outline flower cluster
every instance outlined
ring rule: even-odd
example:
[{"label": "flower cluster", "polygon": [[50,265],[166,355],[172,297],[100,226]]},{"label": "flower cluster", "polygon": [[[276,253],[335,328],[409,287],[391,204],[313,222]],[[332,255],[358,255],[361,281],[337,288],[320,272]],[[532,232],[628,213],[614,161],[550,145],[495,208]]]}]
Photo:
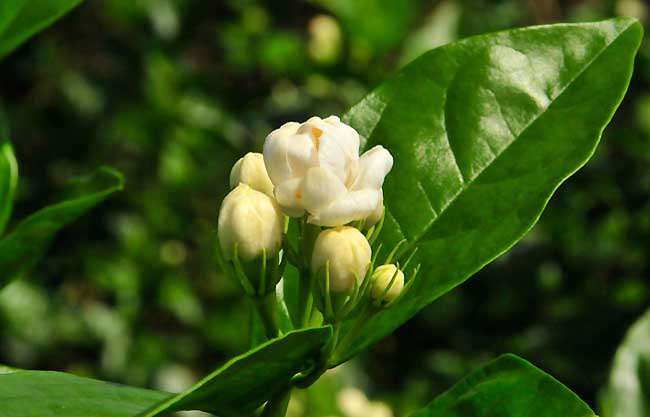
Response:
[{"label": "flower cluster", "polygon": [[[276,286],[283,275],[286,262],[293,264],[299,270],[300,306],[303,313],[294,325],[300,327],[312,323],[315,313],[311,306],[315,305],[325,322],[336,324],[361,310],[386,308],[396,302],[412,282],[405,283],[404,267],[393,261],[397,248],[389,254],[380,266],[377,260],[380,248],[376,241],[383,225],[384,207],[382,186],[393,165],[393,158],[389,151],[378,145],[359,156],[360,135],[334,115],[324,119],[313,117],[303,123],[290,122],[271,132],[265,140],[263,154],[249,152],[233,166],[230,177],[231,191],[223,201],[218,218],[218,235],[222,265],[229,274],[237,279],[247,294],[258,300],[272,299],[269,303],[257,303],[266,326],[273,327],[273,310],[277,307],[275,297]],[[266,333],[271,337],[275,330]]]}]

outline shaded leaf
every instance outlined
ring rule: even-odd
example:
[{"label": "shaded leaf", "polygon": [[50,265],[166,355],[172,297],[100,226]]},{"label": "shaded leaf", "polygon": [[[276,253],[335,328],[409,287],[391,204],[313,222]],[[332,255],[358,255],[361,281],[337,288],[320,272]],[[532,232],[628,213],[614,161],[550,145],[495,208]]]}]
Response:
[{"label": "shaded leaf", "polygon": [[18,167],[12,146],[9,140],[9,134],[7,124],[4,114],[0,112],[0,235],[1,237],[10,218],[16,189],[18,181]]},{"label": "shaded leaf", "polygon": [[552,377],[524,360],[513,355],[504,355],[466,377],[448,391],[438,397],[425,408],[415,413],[410,417],[520,417],[524,416],[547,417],[595,417],[594,413],[578,396]]},{"label": "shaded leaf", "polygon": [[66,193],[66,199],[36,212],[18,224],[10,233],[0,240],[0,287],[4,286],[14,278],[22,274],[34,265],[44,253],[57,232],[63,227],[79,217],[113,193],[123,188],[123,178],[120,173],[105,166],[92,175],[74,180]]},{"label": "shaded leaf", "polygon": [[84,378],[64,373],[39,371],[17,371],[0,375],[0,414],[4,417],[125,417],[134,416],[156,403],[170,396],[170,394],[124,386],[117,384]]},{"label": "shaded leaf", "polygon": [[650,415],[650,309],[632,325],[615,355],[607,386],[601,398],[602,417],[645,417]]},{"label": "shaded leaf", "polygon": [[2,1],[0,7],[0,58],[5,56],[21,44],[37,33],[44,29],[63,16],[73,8],[80,4],[82,0],[49,0],[45,1],[27,0]]}]

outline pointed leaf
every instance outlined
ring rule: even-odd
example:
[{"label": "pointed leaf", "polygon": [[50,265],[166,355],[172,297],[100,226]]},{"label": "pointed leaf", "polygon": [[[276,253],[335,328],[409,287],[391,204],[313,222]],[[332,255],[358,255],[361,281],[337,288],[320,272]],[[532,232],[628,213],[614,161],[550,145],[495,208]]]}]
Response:
[{"label": "pointed leaf", "polygon": [[198,410],[217,414],[221,417],[240,416],[249,415],[262,405],[285,389],[291,378],[315,360],[331,336],[331,327],[323,327],[295,331],[263,344],[256,348],[231,360],[186,391],[160,403],[142,415],[142,417],[166,416],[173,412],[187,410]]},{"label": "pointed leaf", "polygon": [[558,186],[587,161],[593,153],[603,130],[623,98],[631,76],[634,58],[642,37],[642,27],[635,19],[619,18],[595,23],[553,25],[518,29],[473,37],[432,50],[410,64],[351,109],[345,118],[366,140],[365,148],[380,144],[388,148],[395,157],[395,167],[385,183],[386,222],[381,237],[387,249],[403,238],[409,242],[401,256],[416,247],[420,247],[413,265],[421,262],[420,278],[400,302],[371,320],[352,349],[339,356],[338,363],[391,332],[423,307],[458,285],[512,246],[534,225],[551,196]]},{"label": "pointed leaf", "polygon": [[40,371],[17,371],[0,375],[0,414],[4,417],[128,417],[135,416],[152,405],[170,396],[170,394],[124,386],[117,384],[79,377],[64,373]]},{"label": "pointed leaf", "polygon": [[21,44],[37,33],[44,29],[60,18],[72,9],[81,3],[82,0],[49,0],[45,1],[27,0],[5,0],[0,3],[0,58],[5,56]]},{"label": "pointed leaf", "polygon": [[100,169],[94,174],[74,181],[69,188],[64,201],[40,210],[18,224],[13,231],[0,240],[0,288],[33,266],[41,257],[58,231],[63,227],[79,217],[113,193],[123,188],[123,178],[120,173],[112,169],[104,167]]},{"label": "pointed leaf", "polygon": [[576,395],[552,377],[524,360],[513,355],[504,355],[468,376],[445,393],[439,396],[425,408],[415,413],[410,417],[519,417],[524,416],[547,417],[595,417],[593,411]]}]

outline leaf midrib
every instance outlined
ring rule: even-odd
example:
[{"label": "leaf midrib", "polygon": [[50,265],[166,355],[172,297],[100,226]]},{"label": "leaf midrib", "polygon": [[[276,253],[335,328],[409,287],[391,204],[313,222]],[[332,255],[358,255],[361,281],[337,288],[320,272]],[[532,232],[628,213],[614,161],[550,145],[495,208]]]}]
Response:
[{"label": "leaf midrib", "polygon": [[[518,135],[495,156],[491,161],[481,168],[473,178],[463,182],[456,193],[443,205],[438,214],[429,221],[427,225],[422,228],[422,232],[415,236],[414,240],[409,242],[401,252],[402,254],[411,252],[437,221],[456,200],[479,179],[486,169],[490,167],[520,138],[525,134],[527,130],[539,120],[548,110],[599,58],[606,50],[635,25],[636,21],[629,21],[627,25],[599,51],[576,73],[542,111],[530,120],[522,129]],[[406,238],[402,226],[387,204],[386,205],[386,210],[393,218],[402,236]],[[457,168],[460,172],[460,168],[457,163],[457,158],[451,147]],[[445,136],[449,142],[448,131],[445,130]],[[443,112],[443,117],[446,121],[446,112]],[[445,98],[449,89],[445,88]],[[429,197],[428,193],[424,193]]]}]

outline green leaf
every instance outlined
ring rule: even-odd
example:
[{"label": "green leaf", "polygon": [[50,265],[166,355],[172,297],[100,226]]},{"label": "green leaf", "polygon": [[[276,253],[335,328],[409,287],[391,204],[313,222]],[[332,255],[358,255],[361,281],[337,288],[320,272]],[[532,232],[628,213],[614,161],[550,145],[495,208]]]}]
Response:
[{"label": "green leaf", "polygon": [[551,25],[518,29],[473,37],[432,50],[414,61],[352,108],[345,118],[366,139],[365,148],[381,143],[395,156],[395,165],[384,186],[386,218],[382,239],[386,249],[405,237],[408,243],[401,256],[418,246],[419,251],[413,264],[422,263],[419,279],[400,302],[372,319],[350,349],[335,360],[341,362],[394,330],[423,307],[458,285],[515,244],[534,225],[551,196],[558,186],[585,163],[593,153],[603,130],[623,98],[631,76],[634,58],[642,37],[642,27],[635,19],[619,18],[596,23]]},{"label": "green leaf", "polygon": [[18,167],[12,146],[9,140],[9,134],[6,120],[4,114],[0,111],[0,238],[10,218],[13,205],[13,202],[18,180]]},{"label": "green leaf", "polygon": [[448,391],[438,397],[425,408],[415,413],[410,417],[519,417],[524,416],[547,417],[595,417],[593,411],[575,394],[551,376],[522,359],[512,355],[504,355],[466,377]]},{"label": "green leaf", "polygon": [[603,417],[645,417],[650,415],[650,309],[632,325],[615,355],[607,386],[601,398],[601,409]]},{"label": "green leaf", "polygon": [[66,199],[56,204],[40,210],[27,218],[17,225],[13,231],[0,240],[0,288],[32,267],[44,253],[57,232],[63,227],[79,217],[113,193],[123,188],[123,178],[120,173],[104,166],[92,175],[78,179],[72,182],[66,193]]},{"label": "green leaf", "polygon": [[60,18],[72,9],[81,3],[82,0],[48,0],[44,1],[30,0],[5,0],[0,3],[0,58],[4,57],[24,42],[34,35],[47,27]]},{"label": "green leaf", "polygon": [[0,375],[0,414],[4,417],[124,417],[135,416],[154,404],[170,396],[170,394],[124,386],[112,383],[89,379],[63,373],[39,371],[18,371]]},{"label": "green leaf", "polygon": [[249,415],[271,398],[275,398],[287,385],[292,377],[314,361],[331,336],[331,327],[322,327],[295,331],[261,345],[254,349],[233,359],[184,392],[164,401],[142,415],[142,417],[164,416],[176,411],[197,410],[216,414],[222,417]]}]

